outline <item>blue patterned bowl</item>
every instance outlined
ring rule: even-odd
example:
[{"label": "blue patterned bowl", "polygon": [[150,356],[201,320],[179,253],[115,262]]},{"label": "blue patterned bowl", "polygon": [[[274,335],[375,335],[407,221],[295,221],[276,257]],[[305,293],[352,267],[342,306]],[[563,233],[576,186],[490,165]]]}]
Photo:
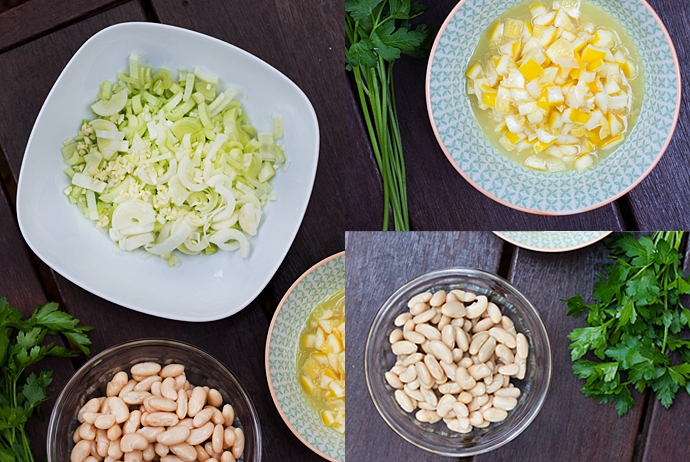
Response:
[{"label": "blue patterned bowl", "polygon": [[641,57],[645,81],[643,105],[636,124],[624,143],[615,152],[585,172],[546,173],[530,170],[510,160],[491,146],[474,117],[466,91],[465,72],[482,33],[501,13],[525,0],[507,0],[498,3],[490,0],[461,0],[451,12],[439,31],[432,49],[427,72],[426,88],[427,106],[432,126],[439,143],[451,163],[467,181],[484,194],[502,204],[526,212],[547,215],[566,215],[584,212],[603,206],[623,196],[643,180],[657,164],[671,140],[678,118],[681,96],[681,80],[678,61],[672,41],[661,20],[645,0],[588,0],[609,13],[620,22],[633,39]]},{"label": "blue patterned bowl", "polygon": [[307,319],[317,304],[345,286],[345,264],[344,251],[326,259],[313,266],[296,281],[282,299],[275,313],[270,327],[266,344],[266,371],[270,390],[275,404],[284,421],[295,435],[308,447],[321,456],[332,462],[342,462],[345,458],[345,437],[324,425],[320,418],[308,404],[297,381],[296,358],[299,336]]}]

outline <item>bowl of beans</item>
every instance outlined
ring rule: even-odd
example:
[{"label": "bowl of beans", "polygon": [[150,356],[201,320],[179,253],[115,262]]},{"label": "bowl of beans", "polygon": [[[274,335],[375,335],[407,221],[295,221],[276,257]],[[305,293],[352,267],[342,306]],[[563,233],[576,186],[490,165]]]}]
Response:
[{"label": "bowl of beans", "polygon": [[536,309],[516,288],[499,276],[473,269],[450,268],[427,273],[403,285],[383,304],[370,329],[365,352],[365,370],[368,389],[379,414],[399,436],[418,447],[440,455],[465,457],[488,452],[513,440],[535,419],[546,397],[551,375],[551,355],[548,335]]},{"label": "bowl of beans", "polygon": [[184,462],[213,460],[220,462],[245,462],[261,460],[261,436],[258,416],[249,397],[240,383],[224,365],[203,351],[182,342],[160,339],[144,339],[117,345],[98,354],[81,367],[68,383],[56,401],[49,423],[47,443],[48,462],[90,462],[97,460]]}]

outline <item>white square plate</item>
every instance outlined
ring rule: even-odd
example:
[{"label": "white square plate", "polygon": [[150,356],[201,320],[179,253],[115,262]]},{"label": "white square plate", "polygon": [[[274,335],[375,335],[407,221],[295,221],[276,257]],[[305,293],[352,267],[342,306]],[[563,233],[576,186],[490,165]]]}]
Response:
[{"label": "white square plate", "polygon": [[[319,140],[318,120],[306,95],[288,78],[260,59],[228,43],[191,31],[166,25],[147,23],[125,23],[109,27],[96,34],[79,49],[58,78],[39,113],[28,142],[20,173],[17,200],[18,219],[21,231],[30,248],[54,270],[77,285],[111,302],[152,315],[184,321],[211,321],[232,315],[250,303],[268,283],[285,257],[299,228],[310,197],[318,162]],[[82,120],[96,118],[90,109],[102,81],[115,79],[118,72],[126,70],[130,53],[136,53],[145,65],[175,71],[179,68],[193,69],[196,65],[206,72],[220,76],[220,88],[234,87],[251,123],[260,131],[272,131],[272,116],[279,113],[284,119],[284,141],[289,169],[279,169],[271,182],[279,200],[266,204],[257,236],[250,239],[251,251],[248,259],[242,259],[237,252],[220,251],[212,255],[178,255],[182,265],[170,269],[162,258],[140,259],[144,251],[115,253],[113,242],[69,202],[63,191],[71,183],[63,171],[67,167],[60,152],[63,140],[76,136]]]}]

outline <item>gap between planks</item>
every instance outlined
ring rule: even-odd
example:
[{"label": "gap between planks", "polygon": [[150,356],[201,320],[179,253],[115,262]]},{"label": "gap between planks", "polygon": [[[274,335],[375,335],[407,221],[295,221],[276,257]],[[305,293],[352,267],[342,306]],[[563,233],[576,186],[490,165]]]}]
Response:
[{"label": "gap between planks", "polygon": [[[132,0],[71,0],[67,2],[60,0],[32,0],[0,14],[0,23],[4,25],[0,31],[0,53],[6,52],[39,38],[114,8],[130,2]],[[144,8],[147,13],[147,19],[152,19],[148,9]],[[144,6],[149,2],[145,0],[141,0]]]}]

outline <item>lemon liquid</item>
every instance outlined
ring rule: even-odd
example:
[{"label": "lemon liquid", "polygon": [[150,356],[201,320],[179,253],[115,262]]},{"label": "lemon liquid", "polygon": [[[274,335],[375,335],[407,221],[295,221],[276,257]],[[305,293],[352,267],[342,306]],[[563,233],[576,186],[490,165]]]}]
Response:
[{"label": "lemon liquid", "polygon": [[[587,1],[582,0],[578,22],[579,27],[588,22],[594,24],[595,28],[604,27],[617,35],[618,40],[627,50],[628,56],[636,63],[638,71],[634,78],[629,79],[632,95],[632,109],[628,117],[628,128],[623,134],[627,137],[633,128],[642,106],[644,90],[644,75],[641,58],[632,38],[618,21],[602,8]],[[478,45],[473,54],[469,64],[479,62],[483,64],[493,56],[490,46],[490,35],[496,24],[510,18],[531,21],[532,17],[529,7],[537,3],[541,3],[550,9],[552,2],[540,2],[533,0],[527,0],[510,8],[496,18],[482,34]],[[485,135],[494,148],[516,163],[523,165],[526,159],[534,154],[534,149],[527,149],[521,152],[509,152],[498,142],[503,134],[494,132],[497,123],[491,118],[491,111],[479,109],[476,95],[470,95],[469,100],[474,116]],[[620,146],[620,144],[610,148],[597,150],[597,161],[603,160]]]},{"label": "lemon liquid", "polygon": [[[303,381],[299,380],[303,393],[310,407],[323,419],[322,411],[331,411],[335,417],[341,411],[344,415],[344,397],[340,399],[334,397],[331,391],[321,388],[320,383],[324,374],[330,377],[334,375],[344,383],[344,355],[345,289],[342,288],[318,304],[308,318],[300,335],[297,353],[297,372],[298,378],[308,377],[314,386],[307,389]],[[319,327],[319,321],[325,318],[332,320],[332,325],[341,327],[333,329],[332,335],[336,335],[343,352],[335,353],[331,352],[337,347],[325,346],[320,349],[310,346],[305,346],[307,336],[314,335]],[[338,355],[341,363],[333,364],[335,358],[331,355]],[[324,361],[324,356],[332,356]],[[340,429],[338,425],[332,427]]]}]

